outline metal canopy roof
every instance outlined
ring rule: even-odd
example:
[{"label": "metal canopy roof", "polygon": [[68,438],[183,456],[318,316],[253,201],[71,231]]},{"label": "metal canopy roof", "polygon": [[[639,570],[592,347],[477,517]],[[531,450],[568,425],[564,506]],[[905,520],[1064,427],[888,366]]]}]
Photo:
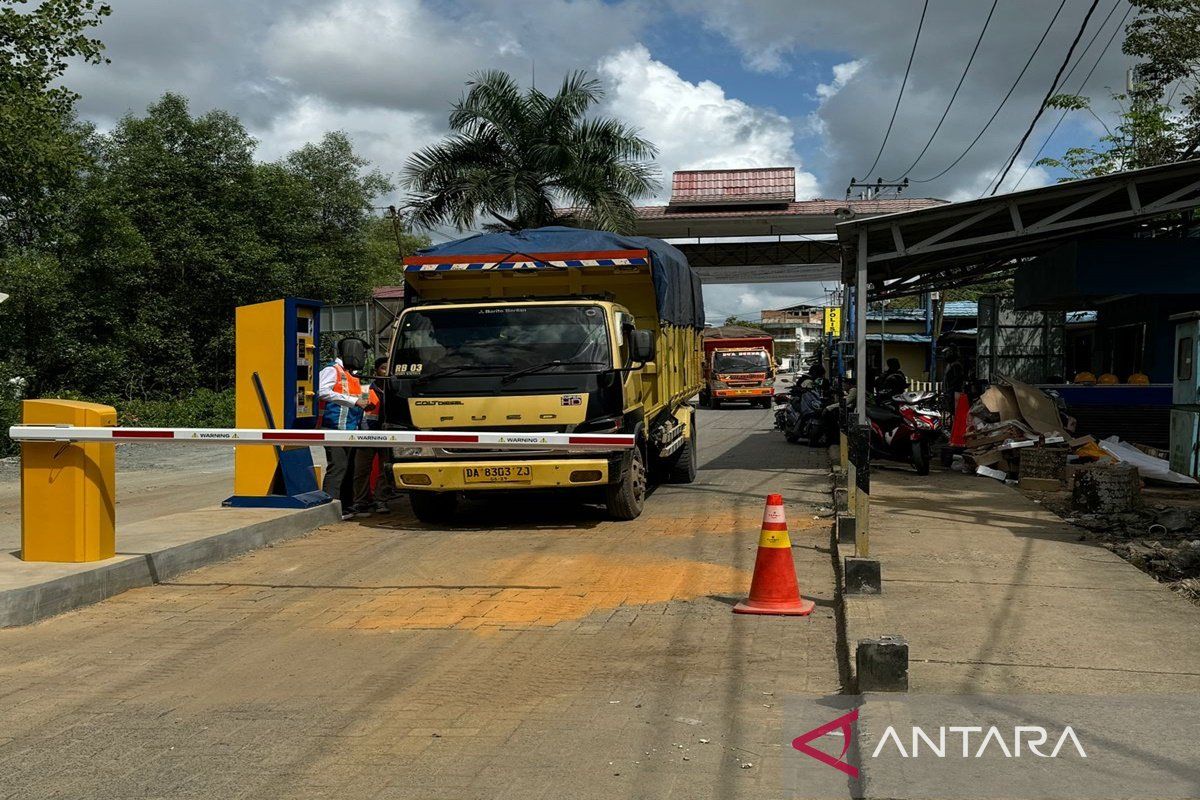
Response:
[{"label": "metal canopy roof", "polygon": [[903,198],[851,199],[819,199],[781,203],[776,207],[725,205],[716,204],[683,208],[662,205],[637,207],[636,234],[666,239],[828,234],[833,233],[837,222],[845,220],[924,208],[946,203],[936,199],[907,197]]},{"label": "metal canopy roof", "polygon": [[686,255],[691,266],[705,284],[729,284],[808,281],[838,282],[840,274],[838,241],[833,240],[674,243]]},{"label": "metal canopy roof", "polygon": [[854,285],[860,234],[867,233],[867,280],[875,297],[906,295],[932,289],[951,288],[1010,273],[1018,260],[1036,256],[1071,238],[1102,230],[1142,228],[1146,220],[1173,212],[1200,206],[1200,160],[1192,160],[931,208],[844,222],[835,226],[842,249],[842,280]]}]

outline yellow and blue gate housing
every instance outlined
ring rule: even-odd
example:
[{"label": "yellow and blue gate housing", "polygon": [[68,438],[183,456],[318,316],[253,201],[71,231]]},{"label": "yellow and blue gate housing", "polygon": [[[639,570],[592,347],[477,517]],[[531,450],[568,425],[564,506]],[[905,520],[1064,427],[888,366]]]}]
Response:
[{"label": "yellow and blue gate housing", "polygon": [[[310,429],[318,427],[319,339],[320,301],[288,298],[236,308],[236,427],[250,429]],[[235,447],[235,492],[223,504],[238,507],[304,508],[328,502],[332,499],[319,488],[309,447]]]}]

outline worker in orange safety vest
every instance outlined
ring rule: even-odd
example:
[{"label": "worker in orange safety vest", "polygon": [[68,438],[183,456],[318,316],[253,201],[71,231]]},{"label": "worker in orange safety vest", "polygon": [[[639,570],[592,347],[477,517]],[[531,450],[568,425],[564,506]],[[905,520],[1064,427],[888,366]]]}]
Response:
[{"label": "worker in orange safety vest", "polygon": [[[386,501],[395,494],[388,479],[387,468],[390,461],[390,447],[367,448],[361,447],[355,449],[354,470],[354,507],[357,515],[370,513],[387,514],[392,512]],[[382,382],[388,377],[387,357],[379,357],[374,362],[374,379],[367,390],[368,404],[364,409],[363,430],[382,430],[381,419],[383,388]],[[377,462],[379,466],[379,477],[373,489],[371,483],[371,477]]]},{"label": "worker in orange safety vest", "polygon": [[[369,399],[355,373],[363,368],[366,356],[366,345],[361,339],[349,338],[337,342],[337,359],[320,370],[318,390],[318,415],[321,428],[336,430],[358,430],[362,428],[365,409],[369,403]],[[358,513],[353,504],[354,480],[352,447],[326,447],[326,468],[322,488],[325,493],[341,501],[343,519],[353,518]]]}]

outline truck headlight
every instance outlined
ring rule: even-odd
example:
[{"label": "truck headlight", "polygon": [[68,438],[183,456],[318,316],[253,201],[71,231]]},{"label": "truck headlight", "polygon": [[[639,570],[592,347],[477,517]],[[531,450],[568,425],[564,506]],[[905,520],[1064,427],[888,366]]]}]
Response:
[{"label": "truck headlight", "polygon": [[767,378],[763,384],[766,387],[773,387],[775,384],[775,378]]},{"label": "truck headlight", "polygon": [[727,388],[726,382],[719,380],[713,380],[713,387],[719,389],[723,389]]}]

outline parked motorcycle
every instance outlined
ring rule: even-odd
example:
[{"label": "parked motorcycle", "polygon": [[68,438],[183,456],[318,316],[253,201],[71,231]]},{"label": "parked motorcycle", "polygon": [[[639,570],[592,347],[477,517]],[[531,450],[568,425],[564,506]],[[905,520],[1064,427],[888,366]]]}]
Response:
[{"label": "parked motorcycle", "polygon": [[836,416],[826,411],[831,401],[825,380],[809,381],[806,386],[794,385],[787,394],[776,394],[774,400],[780,406],[775,415],[776,428],[780,429],[789,443],[796,443],[803,439],[813,446],[821,446],[830,442],[832,433],[836,431]]},{"label": "parked motorcycle", "polygon": [[878,398],[867,406],[867,415],[871,430],[870,445],[872,456],[897,461],[911,463],[919,475],[929,474],[932,443],[941,435],[942,419],[940,412],[934,407],[936,395],[931,392],[906,392],[895,396]]}]

